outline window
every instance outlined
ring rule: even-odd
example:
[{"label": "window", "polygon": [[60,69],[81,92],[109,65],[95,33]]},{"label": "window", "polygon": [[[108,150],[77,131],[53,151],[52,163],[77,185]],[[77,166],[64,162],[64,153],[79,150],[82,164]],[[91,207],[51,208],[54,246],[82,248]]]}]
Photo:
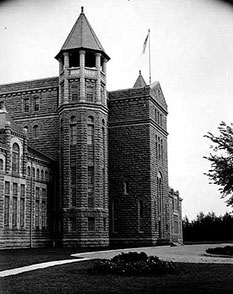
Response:
[{"label": "window", "polygon": [[95,231],[95,218],[93,217],[88,217],[88,231]]},{"label": "window", "polygon": [[20,198],[20,227],[24,227],[24,218],[25,212],[24,214],[25,208],[25,200],[24,198]]},{"label": "window", "polygon": [[21,184],[20,189],[20,197],[25,197],[25,184]]},{"label": "window", "polygon": [[39,137],[39,127],[40,126],[37,125],[33,126],[33,138],[35,138],[35,139]]},{"label": "window", "polygon": [[158,137],[156,134],[155,139],[155,148],[156,158],[158,158]]},{"label": "window", "polygon": [[106,217],[104,217],[103,220],[103,228],[105,232],[106,230]]},{"label": "window", "polygon": [[102,179],[103,183],[102,181],[103,185],[103,209],[105,209],[106,205],[106,201],[105,196],[106,192],[105,191],[105,170],[106,169],[102,168]]},{"label": "window", "polygon": [[27,175],[30,176],[31,174],[31,170],[29,166],[27,168]]},{"label": "window", "polygon": [[163,187],[162,176],[160,172],[159,172],[157,176],[157,187],[158,203],[158,210],[159,216],[161,216],[162,208],[162,203],[163,191]]},{"label": "window", "polygon": [[9,196],[5,196],[4,211],[4,225],[5,227],[9,227],[9,202],[10,198]]},{"label": "window", "polygon": [[16,143],[14,143],[12,149],[12,172],[17,172],[18,174],[19,170],[19,145]]},{"label": "window", "polygon": [[32,168],[33,178],[35,178],[35,168],[34,167]]},{"label": "window", "polygon": [[18,184],[17,183],[13,183],[13,196],[16,196],[17,198],[18,190]]},{"label": "window", "polygon": [[70,145],[75,145],[77,142],[77,134],[76,121],[76,117],[74,116],[73,115],[70,119]]},{"label": "window", "polygon": [[0,171],[3,171],[4,170],[3,163],[4,165],[3,159],[0,159]]},{"label": "window", "polygon": [[71,101],[78,101],[79,91],[78,82],[72,82],[70,85],[70,97]]},{"label": "window", "polygon": [[70,218],[71,231],[75,232],[77,230],[76,223],[76,218]]},{"label": "window", "polygon": [[38,168],[36,174],[37,175],[37,179],[40,179],[40,172]]},{"label": "window", "polygon": [[115,233],[117,232],[118,216],[117,218],[117,208],[115,203],[113,201],[111,205],[112,217],[112,232]]},{"label": "window", "polygon": [[48,171],[46,169],[45,174],[45,180],[48,181]]},{"label": "window", "polygon": [[16,227],[17,225],[17,197],[13,197],[13,203],[12,218],[12,227]]},{"label": "window", "polygon": [[10,182],[6,181],[5,182],[5,194],[9,195],[10,193]]},{"label": "window", "polygon": [[27,112],[28,114],[30,106],[29,103],[29,98],[27,98],[23,100],[23,106],[24,112]]},{"label": "window", "polygon": [[72,200],[72,206],[75,207],[76,205],[76,166],[71,166],[71,188],[72,198],[71,196]]},{"label": "window", "polygon": [[143,232],[143,220],[144,212],[143,201],[139,200],[141,201],[138,201],[138,228],[139,232]]},{"label": "window", "polygon": [[130,194],[129,193],[129,182],[128,181],[124,181],[123,184],[123,191],[124,195]]},{"label": "window", "polygon": [[41,180],[44,181],[44,172],[45,171],[41,170]]},{"label": "window", "polygon": [[87,133],[87,144],[93,146],[94,144],[94,118],[92,117],[88,117]]},{"label": "window", "polygon": [[89,208],[93,208],[94,206],[94,168],[93,166],[89,166],[88,169],[88,206]]},{"label": "window", "polygon": [[34,111],[39,111],[40,107],[40,100],[38,96],[34,96],[33,99],[33,107]]},{"label": "window", "polygon": [[42,201],[42,228],[45,229],[46,227],[46,202],[44,201]]},{"label": "window", "polygon": [[35,204],[35,226],[38,231],[39,228],[39,199],[36,199]]}]

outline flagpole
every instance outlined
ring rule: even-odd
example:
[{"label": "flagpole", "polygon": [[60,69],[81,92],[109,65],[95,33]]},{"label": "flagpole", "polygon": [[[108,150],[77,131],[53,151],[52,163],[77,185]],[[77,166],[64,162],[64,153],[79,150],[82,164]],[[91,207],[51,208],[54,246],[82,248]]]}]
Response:
[{"label": "flagpole", "polygon": [[150,40],[150,29],[148,29],[149,43],[149,85],[151,85],[151,55]]}]

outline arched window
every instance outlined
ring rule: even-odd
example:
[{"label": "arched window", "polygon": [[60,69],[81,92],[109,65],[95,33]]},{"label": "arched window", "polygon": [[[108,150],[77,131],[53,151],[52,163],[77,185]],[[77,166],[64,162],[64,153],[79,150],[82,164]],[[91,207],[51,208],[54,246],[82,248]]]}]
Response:
[{"label": "arched window", "polygon": [[39,169],[37,169],[36,174],[37,179],[41,178],[40,177],[40,173]]},{"label": "arched window", "polygon": [[45,171],[41,170],[41,179],[43,182],[44,178],[44,172]]},{"label": "arched window", "polygon": [[39,136],[39,127],[40,126],[37,125],[33,126],[33,136],[34,138],[38,138]]},{"label": "arched window", "polygon": [[157,179],[157,187],[158,203],[158,211],[160,217],[162,210],[162,205],[163,189],[163,181],[162,176],[160,172],[158,172]]},{"label": "arched window", "polygon": [[18,174],[19,170],[19,145],[16,143],[14,143],[12,149],[12,172],[17,172]]},{"label": "arched window", "polygon": [[75,116],[71,116],[70,121],[70,145],[75,145],[77,142],[77,131],[76,122],[76,118]]},{"label": "arched window", "polygon": [[27,175],[30,176],[31,174],[31,170],[29,165],[27,168]]}]

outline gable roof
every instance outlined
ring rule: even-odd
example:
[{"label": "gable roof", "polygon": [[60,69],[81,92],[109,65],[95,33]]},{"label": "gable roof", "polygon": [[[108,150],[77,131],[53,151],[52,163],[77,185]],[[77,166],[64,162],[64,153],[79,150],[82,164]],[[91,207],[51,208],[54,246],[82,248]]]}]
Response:
[{"label": "gable roof", "polygon": [[7,123],[10,124],[11,129],[18,134],[23,135],[24,135],[24,132],[21,126],[17,125],[17,124],[11,117],[8,113],[5,108],[5,106],[3,106],[0,110],[0,129],[5,129],[5,127]]},{"label": "gable roof", "polygon": [[109,56],[105,53],[104,49],[100,42],[91,26],[86,17],[83,11],[83,6],[81,9],[81,13],[78,18],[73,27],[67,38],[60,51],[55,58],[59,58],[62,52],[74,49],[80,49],[82,48],[100,52],[109,60]]},{"label": "gable roof", "polygon": [[155,82],[150,85],[150,93],[153,98],[158,101],[159,104],[166,110],[167,110],[167,104],[164,96],[159,82]]}]

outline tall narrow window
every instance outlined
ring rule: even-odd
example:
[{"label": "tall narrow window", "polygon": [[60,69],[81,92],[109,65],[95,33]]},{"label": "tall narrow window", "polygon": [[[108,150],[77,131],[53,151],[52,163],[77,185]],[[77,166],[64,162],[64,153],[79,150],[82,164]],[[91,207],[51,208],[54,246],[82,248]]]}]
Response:
[{"label": "tall narrow window", "polygon": [[5,227],[9,227],[9,218],[10,214],[9,216],[10,202],[10,182],[6,181],[5,184],[5,195],[4,212],[4,225]]},{"label": "tall narrow window", "polygon": [[0,171],[3,171],[4,167],[3,169],[3,159],[0,159]]},{"label": "tall narrow window", "polygon": [[34,96],[33,99],[33,107],[34,111],[39,111],[40,107],[40,100],[38,96]]},{"label": "tall narrow window", "polygon": [[43,199],[42,204],[42,229],[45,229],[46,227],[46,203]]},{"label": "tall narrow window", "polygon": [[87,144],[93,146],[94,144],[94,118],[92,117],[88,117],[87,133]]},{"label": "tall narrow window", "polygon": [[105,151],[106,153],[105,147],[105,143],[106,139],[105,138],[105,122],[106,121],[102,120],[102,139],[103,153],[103,164],[105,164]]},{"label": "tall narrow window", "polygon": [[158,158],[158,137],[156,134],[155,139],[155,148],[156,158]]},{"label": "tall narrow window", "polygon": [[94,206],[94,168],[93,166],[89,166],[88,169],[88,206],[89,208],[93,208]]},{"label": "tall narrow window", "polygon": [[25,210],[25,184],[21,184],[20,187],[20,226],[21,228],[24,227]]},{"label": "tall narrow window", "polygon": [[106,197],[105,193],[106,195],[105,188],[105,170],[103,167],[102,171],[102,175],[103,187],[103,209],[107,208],[106,207]]},{"label": "tall narrow window", "polygon": [[143,222],[144,212],[143,201],[139,200],[138,203],[138,228],[139,232],[143,232]]},{"label": "tall narrow window", "polygon": [[36,174],[37,179],[39,180],[40,178],[40,171],[41,170],[37,169]]},{"label": "tall narrow window", "polygon": [[76,218],[70,218],[70,225],[71,231],[75,232],[77,230],[76,223]]},{"label": "tall narrow window", "polygon": [[33,127],[33,138],[38,138],[39,136],[39,127],[40,126],[36,125],[34,126]]},{"label": "tall narrow window", "polygon": [[74,165],[75,166],[71,166],[71,185],[72,201],[72,206],[75,207],[76,205],[76,166]]},{"label": "tall narrow window", "polygon": [[5,196],[4,209],[4,225],[5,227],[9,227],[9,202],[10,198],[9,196]]},{"label": "tall narrow window", "polygon": [[73,116],[70,119],[70,145],[74,145],[77,144],[77,133],[76,118],[77,117]]},{"label": "tall narrow window", "polygon": [[87,101],[90,102],[94,102],[95,96],[95,83],[88,83],[86,87],[86,93]]},{"label": "tall narrow window", "polygon": [[128,195],[129,193],[129,182],[128,181],[124,181],[123,184],[123,191],[124,195]]},{"label": "tall narrow window", "polygon": [[12,172],[17,172],[18,174],[19,170],[19,145],[16,143],[14,143],[12,149]]},{"label": "tall narrow window", "polygon": [[35,208],[35,225],[36,229],[39,229],[39,224],[40,212],[40,208],[39,193],[39,187],[36,187],[36,193]]},{"label": "tall narrow window", "polygon": [[88,217],[88,231],[95,231],[95,218],[93,217]]},{"label": "tall narrow window", "polygon": [[162,205],[163,189],[163,183],[161,173],[159,172],[157,176],[157,186],[158,202],[158,210],[159,216],[161,216],[162,210]]},{"label": "tall narrow window", "polygon": [[70,85],[70,97],[71,101],[76,102],[74,101],[78,101],[78,92],[79,94],[78,82],[76,81],[72,81]]},{"label": "tall narrow window", "polygon": [[27,168],[27,175],[30,176],[31,174],[31,169],[29,165]]},{"label": "tall narrow window", "polygon": [[13,202],[12,217],[12,227],[17,227],[17,197],[14,197],[13,195]]},{"label": "tall narrow window", "polygon": [[29,98],[27,98],[23,100],[23,106],[24,112],[28,113],[29,111]]}]

